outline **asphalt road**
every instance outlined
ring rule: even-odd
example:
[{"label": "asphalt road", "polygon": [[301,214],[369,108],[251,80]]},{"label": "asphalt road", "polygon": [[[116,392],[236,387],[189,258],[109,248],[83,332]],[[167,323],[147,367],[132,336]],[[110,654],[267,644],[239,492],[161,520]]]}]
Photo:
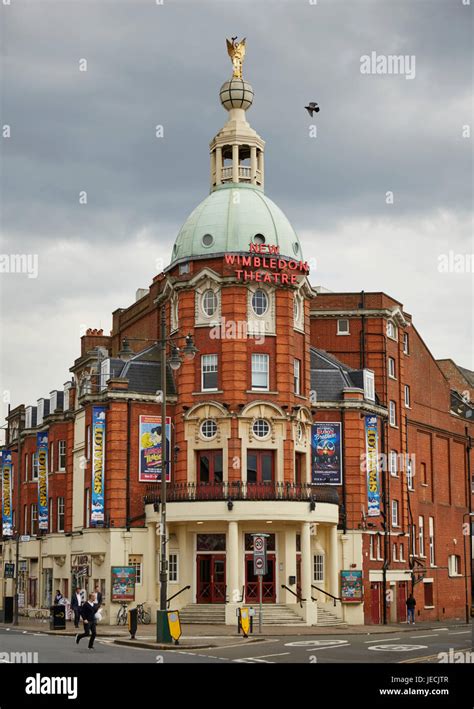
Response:
[{"label": "asphalt road", "polygon": [[378,634],[298,636],[274,637],[243,645],[240,637],[228,638],[228,645],[205,649],[150,650],[115,645],[112,639],[97,638],[94,651],[89,651],[85,638],[78,647],[72,637],[60,637],[29,631],[0,629],[0,653],[11,652],[38,652],[38,663],[151,663],[155,664],[174,663],[244,663],[248,664],[313,663],[378,663],[439,662],[438,653],[464,650],[473,648],[472,628],[465,626],[452,626],[448,628],[425,629],[391,634]]}]

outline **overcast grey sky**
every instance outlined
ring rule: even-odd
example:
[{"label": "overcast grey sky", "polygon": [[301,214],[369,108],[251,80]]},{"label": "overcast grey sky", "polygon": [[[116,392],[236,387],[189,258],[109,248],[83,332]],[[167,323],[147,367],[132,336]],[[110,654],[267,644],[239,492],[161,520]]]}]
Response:
[{"label": "overcast grey sky", "polygon": [[[301,237],[305,257],[317,260],[310,280],[335,291],[383,290],[403,303],[435,357],[451,357],[463,366],[472,367],[472,268],[466,273],[439,273],[440,254],[472,254],[472,138],[462,136],[472,119],[472,7],[459,0],[299,0],[205,1],[155,0],[11,0],[11,6],[0,5],[2,32],[2,125],[10,125],[11,135],[2,139],[1,206],[2,254],[38,254],[38,278],[0,273],[1,349],[0,374],[4,413],[9,395],[13,406],[32,403],[69,379],[68,369],[79,353],[79,337],[85,327],[111,328],[111,311],[132,303],[136,288],[148,286],[160,263],[167,265],[179,226],[209,191],[209,142],[227,120],[218,97],[220,85],[232,75],[224,38],[237,35],[248,37],[243,76],[253,84],[256,98],[247,119],[266,141],[266,193],[283,209]],[[361,55],[414,55],[416,76],[361,74]],[[319,102],[322,111],[312,121],[303,107],[310,99]],[[88,205],[78,203],[81,190],[87,191]],[[157,124],[164,126],[164,138],[154,137]],[[317,139],[308,135],[311,124],[318,125]],[[87,59],[87,72],[79,71],[79,60]],[[386,192],[393,191],[394,204],[386,204]]]}]

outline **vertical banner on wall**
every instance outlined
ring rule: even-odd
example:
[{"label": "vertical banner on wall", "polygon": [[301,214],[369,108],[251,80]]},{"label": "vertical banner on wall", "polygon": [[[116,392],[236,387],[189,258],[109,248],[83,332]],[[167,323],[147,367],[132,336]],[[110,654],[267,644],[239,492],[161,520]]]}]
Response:
[{"label": "vertical banner on wall", "polygon": [[376,516],[380,515],[380,501],[381,497],[379,472],[378,467],[378,437],[377,416],[365,416],[366,454],[367,480],[368,510],[368,516]]},{"label": "vertical banner on wall", "polygon": [[[161,417],[157,416],[139,416],[139,482],[160,481],[162,468],[162,432]],[[167,471],[167,481],[170,481],[171,422],[171,418],[167,417],[166,422],[166,449]]]},{"label": "vertical banner on wall", "polygon": [[338,422],[320,422],[312,425],[312,483],[324,483],[338,485],[342,484],[342,465],[341,442],[341,424]]},{"label": "vertical banner on wall", "polygon": [[13,536],[12,504],[12,489],[11,485],[12,469],[12,458],[11,451],[5,450],[1,454],[2,472],[2,532],[3,536]]},{"label": "vertical banner on wall", "polygon": [[48,435],[45,431],[37,434],[37,449],[38,473],[38,529],[47,531],[49,526],[48,491]]},{"label": "vertical banner on wall", "polygon": [[91,526],[100,525],[104,523],[105,516],[104,501],[105,450],[106,422],[106,411],[105,407],[94,406],[92,414],[92,484],[91,507]]}]

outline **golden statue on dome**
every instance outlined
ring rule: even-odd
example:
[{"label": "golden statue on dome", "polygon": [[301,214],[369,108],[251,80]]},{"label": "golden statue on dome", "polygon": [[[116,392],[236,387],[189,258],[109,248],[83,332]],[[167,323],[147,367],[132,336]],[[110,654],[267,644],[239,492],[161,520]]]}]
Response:
[{"label": "golden statue on dome", "polygon": [[242,80],[242,67],[245,54],[245,46],[246,38],[236,43],[237,37],[231,37],[231,41],[226,39],[228,53],[232,61],[233,67],[233,79],[238,79]]}]

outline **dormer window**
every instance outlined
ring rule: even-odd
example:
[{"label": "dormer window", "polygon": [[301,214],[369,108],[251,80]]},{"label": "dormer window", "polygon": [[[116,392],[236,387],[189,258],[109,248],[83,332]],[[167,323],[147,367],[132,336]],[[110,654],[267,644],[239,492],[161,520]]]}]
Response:
[{"label": "dormer window", "polygon": [[375,392],[374,371],[363,369],[364,393],[364,398],[369,401],[375,401]]}]

